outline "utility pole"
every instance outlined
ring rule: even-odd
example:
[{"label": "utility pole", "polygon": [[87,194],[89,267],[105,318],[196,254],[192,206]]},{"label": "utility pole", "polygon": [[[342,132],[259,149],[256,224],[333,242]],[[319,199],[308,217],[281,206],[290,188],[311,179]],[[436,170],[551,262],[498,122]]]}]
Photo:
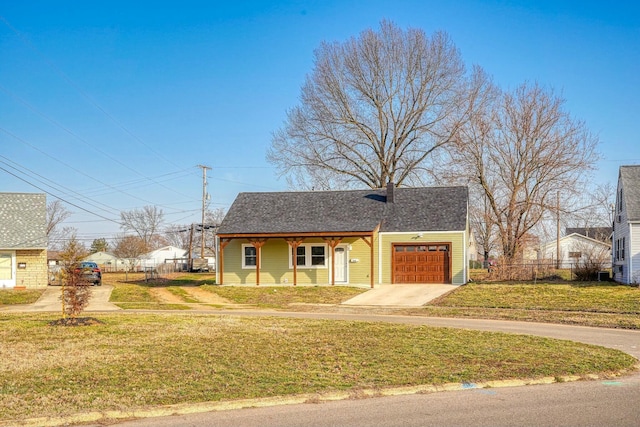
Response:
[{"label": "utility pole", "polygon": [[206,190],[207,184],[206,176],[207,170],[211,170],[211,168],[207,166],[203,165],[196,165],[201,168],[203,173],[203,177],[202,200],[202,211],[201,234],[201,262],[204,258],[205,238],[204,229],[205,231],[205,210],[206,200],[208,199],[208,195]]}]

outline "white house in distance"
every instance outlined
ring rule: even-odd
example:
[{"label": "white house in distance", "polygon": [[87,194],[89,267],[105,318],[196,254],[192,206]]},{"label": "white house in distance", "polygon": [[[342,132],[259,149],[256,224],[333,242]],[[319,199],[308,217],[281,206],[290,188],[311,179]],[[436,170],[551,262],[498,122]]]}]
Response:
[{"label": "white house in distance", "polygon": [[177,269],[181,269],[188,259],[188,251],[184,249],[173,246],[166,246],[140,256],[139,259],[139,266],[142,270],[157,269],[160,265],[169,264],[173,265]]},{"label": "white house in distance", "polygon": [[[593,259],[601,259],[606,262],[603,267],[608,267],[611,250],[611,245],[595,238],[588,237],[581,233],[573,232],[562,237],[558,240],[553,240],[541,245],[539,249],[538,256],[538,260],[551,260],[555,261],[560,260],[561,267],[568,268],[570,264],[575,264],[580,262],[580,260]],[[558,244],[560,248],[559,257],[557,253]]]},{"label": "white house in distance", "polygon": [[89,261],[94,262],[99,265],[103,272],[108,272],[123,271],[127,270],[130,263],[130,261],[116,257],[116,256],[108,252],[98,251],[84,258],[84,261]]},{"label": "white house in distance", "polygon": [[613,280],[627,284],[640,284],[640,165],[634,166],[621,166],[619,170],[616,198],[614,221],[612,261]]}]

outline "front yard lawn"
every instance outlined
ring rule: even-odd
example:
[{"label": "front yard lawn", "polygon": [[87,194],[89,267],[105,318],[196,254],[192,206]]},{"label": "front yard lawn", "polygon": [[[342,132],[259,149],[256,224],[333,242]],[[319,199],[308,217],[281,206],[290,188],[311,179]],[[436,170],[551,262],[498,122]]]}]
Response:
[{"label": "front yard lawn", "polygon": [[470,283],[430,303],[422,309],[412,310],[410,314],[449,317],[465,317],[562,323],[615,328],[640,329],[640,290],[636,287],[620,285],[604,285],[600,282],[569,282],[561,284],[552,283],[538,284],[482,284]]},{"label": "front yard lawn", "polygon": [[58,317],[52,314],[0,315],[3,368],[0,372],[0,422],[24,424],[28,418],[62,416],[82,412],[97,411],[104,414],[111,410],[128,411],[162,405],[350,390],[356,396],[359,390],[404,386],[455,383],[477,383],[495,380],[553,378],[560,380],[565,376],[612,375],[632,368],[637,361],[620,351],[566,341],[527,336],[432,327],[366,322],[197,315],[184,313],[178,314],[105,314],[98,317],[102,324],[84,327],[51,327],[48,323]]}]

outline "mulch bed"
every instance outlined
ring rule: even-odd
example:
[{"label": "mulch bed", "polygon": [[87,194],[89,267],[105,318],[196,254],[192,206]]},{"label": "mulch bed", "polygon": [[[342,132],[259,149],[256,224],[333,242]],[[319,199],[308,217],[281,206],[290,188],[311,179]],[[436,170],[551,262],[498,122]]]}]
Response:
[{"label": "mulch bed", "polygon": [[99,324],[103,324],[103,322],[95,318],[91,317],[81,317],[79,318],[63,318],[59,319],[49,322],[49,326],[90,326]]}]

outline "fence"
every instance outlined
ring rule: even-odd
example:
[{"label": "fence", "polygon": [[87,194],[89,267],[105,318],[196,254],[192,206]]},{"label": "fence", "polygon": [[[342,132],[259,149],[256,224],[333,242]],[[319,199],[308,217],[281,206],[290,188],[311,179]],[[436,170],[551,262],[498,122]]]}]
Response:
[{"label": "fence", "polygon": [[608,280],[610,276],[611,263],[600,263],[592,265],[587,265],[583,262],[573,260],[559,262],[546,260],[544,261],[535,261],[516,263],[491,265],[486,269],[487,273],[478,278],[485,280],[501,280],[524,281],[549,280]]}]

